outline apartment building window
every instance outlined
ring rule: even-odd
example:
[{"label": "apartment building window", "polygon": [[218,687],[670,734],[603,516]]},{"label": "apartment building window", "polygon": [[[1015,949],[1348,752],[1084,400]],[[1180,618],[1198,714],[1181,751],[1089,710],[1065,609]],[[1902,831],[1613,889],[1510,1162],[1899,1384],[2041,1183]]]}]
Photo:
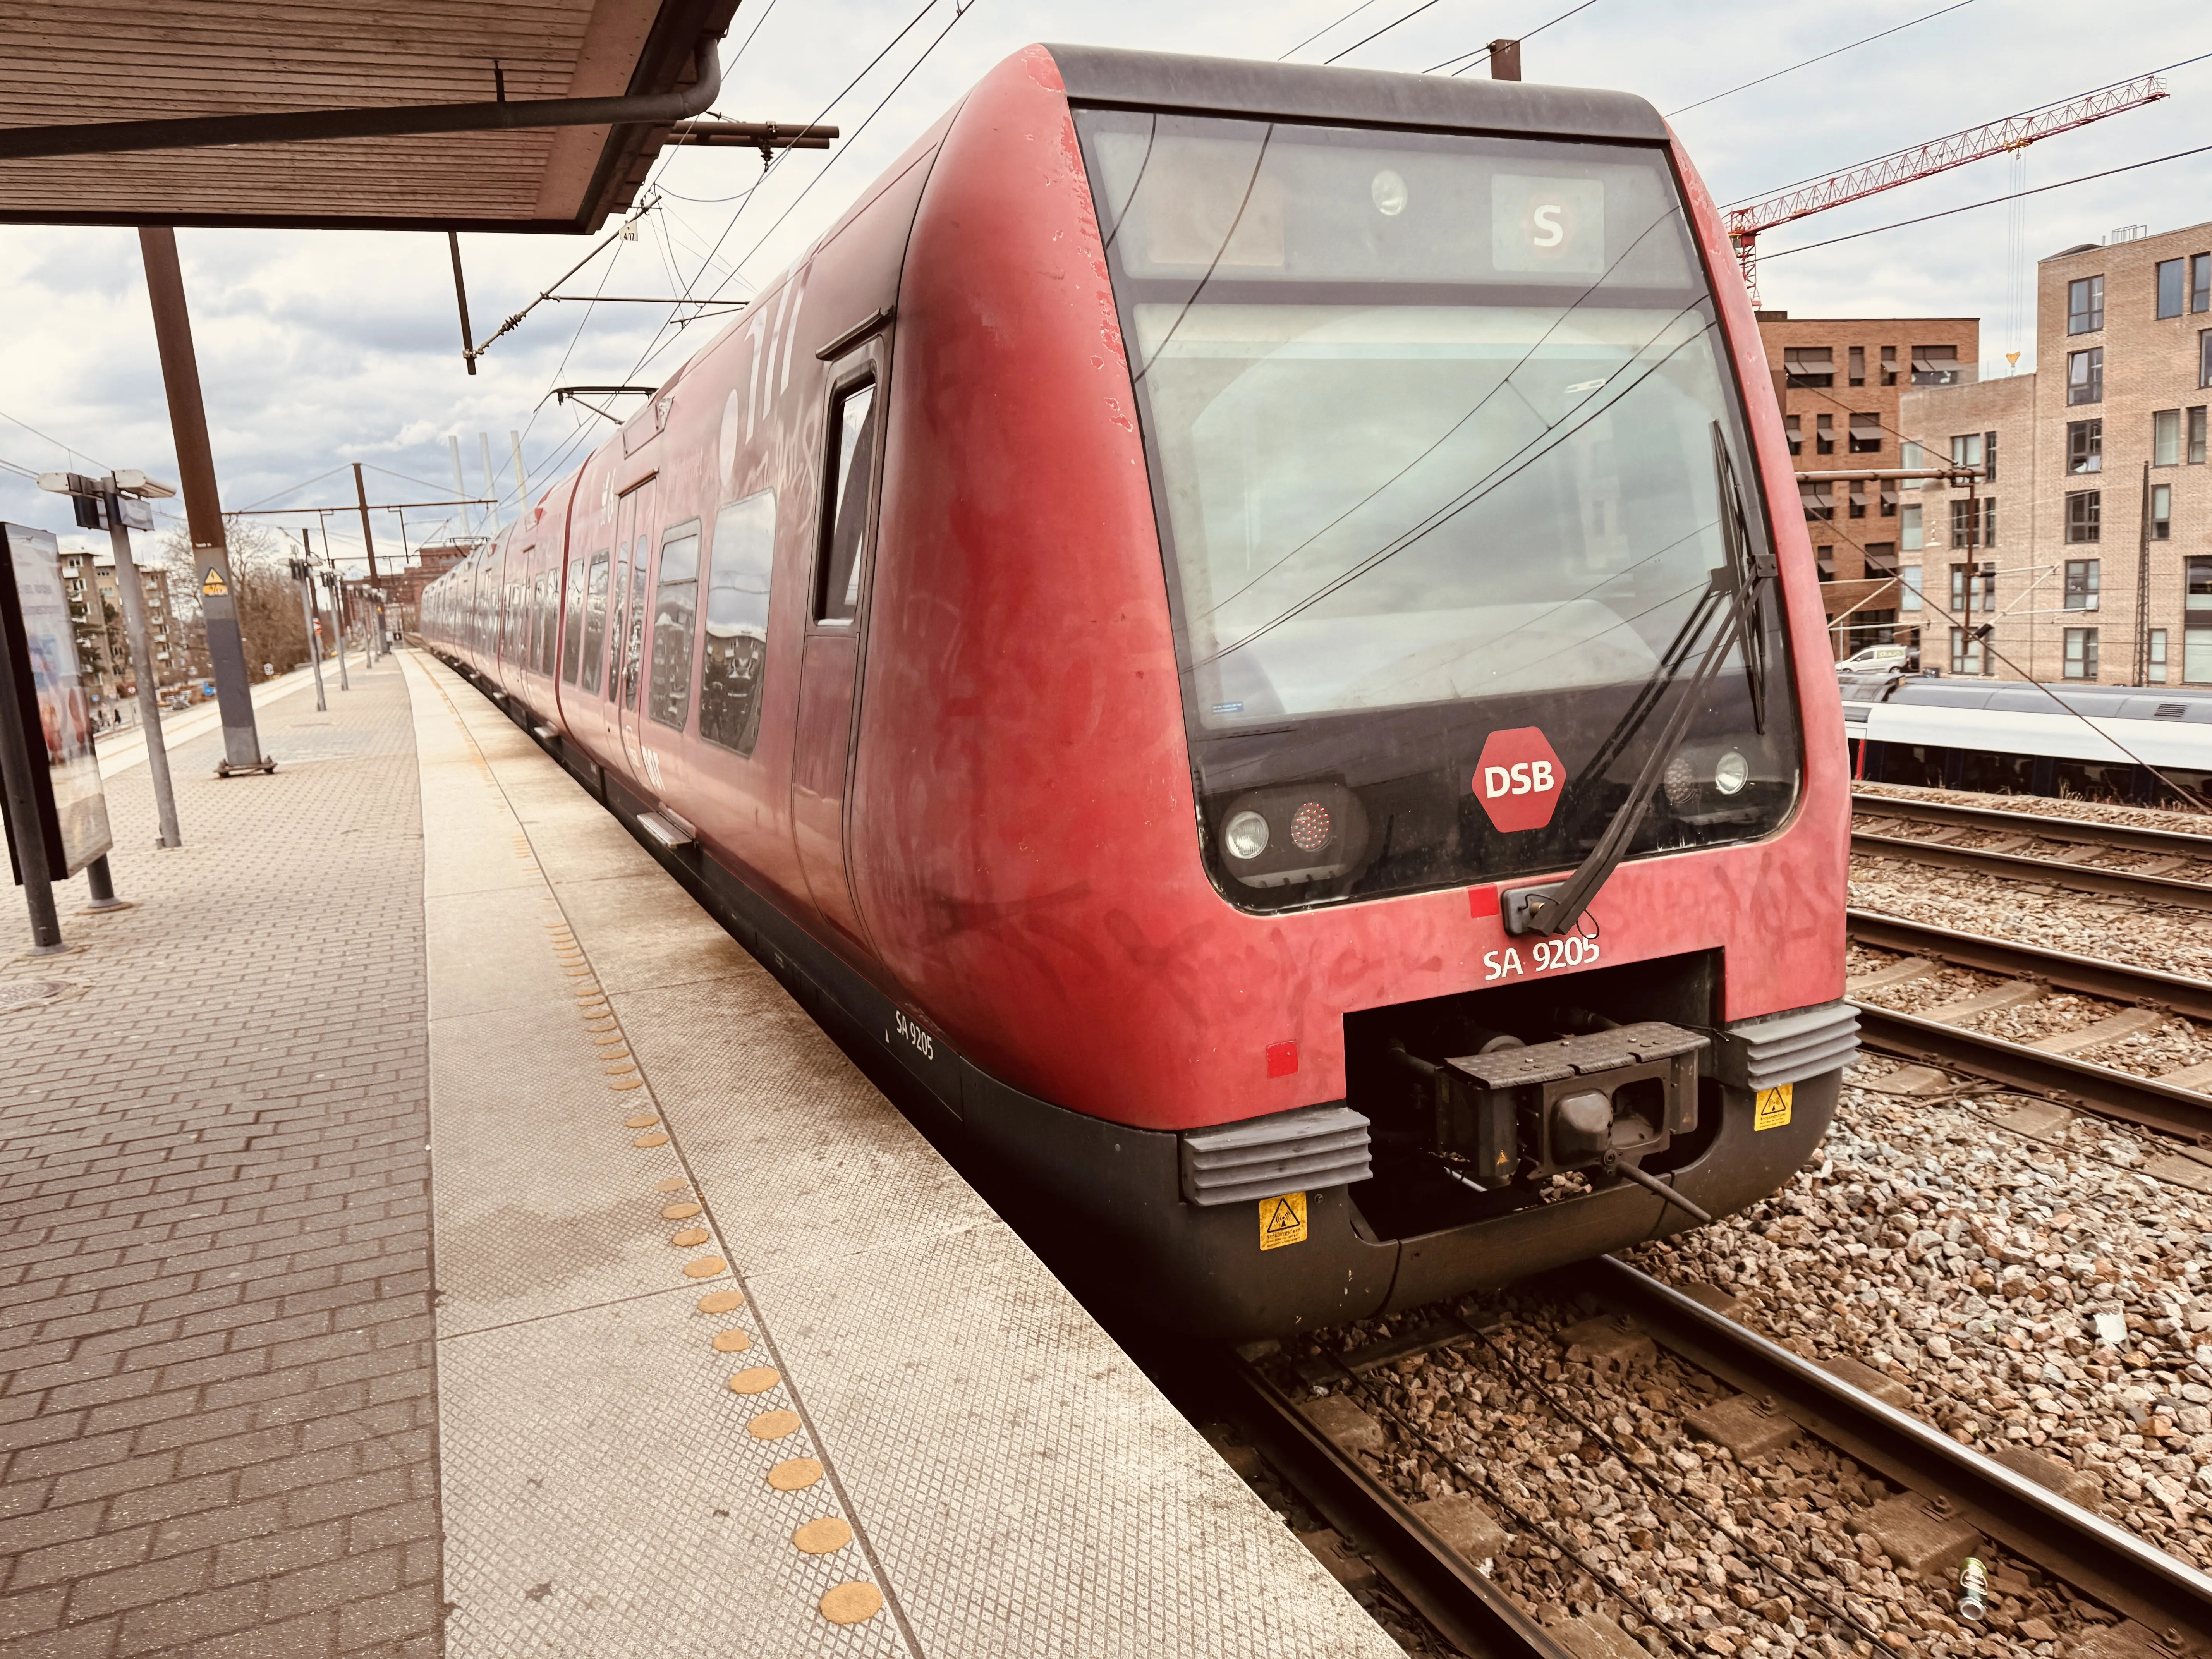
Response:
[{"label": "apartment building window", "polygon": [[1917,386],[1937,386],[1958,384],[1961,380],[1955,345],[1914,345],[1912,349],[1912,384]]},{"label": "apartment building window", "polygon": [[1894,518],[1898,515],[1899,501],[1898,481],[1892,479],[1880,480],[1880,515],[1884,518]]},{"label": "apartment building window", "polygon": [[2093,543],[2100,541],[2101,520],[2100,491],[2068,493],[2065,497],[2065,541],[2070,544]]},{"label": "apartment building window", "polygon": [[2203,313],[2212,309],[2212,253],[2201,253],[2191,258],[2191,292],[2190,308],[2192,313]]},{"label": "apartment building window", "polygon": [[1784,415],[1785,429],[1790,454],[1794,457],[1802,456],[1802,416],[1793,413]]},{"label": "apartment building window", "polygon": [[1897,550],[1894,543],[1869,543],[1864,545],[1864,574],[1869,580],[1887,580],[1898,576]]},{"label": "apartment building window", "polygon": [[1982,434],[1954,435],[1951,441],[1951,462],[1954,466],[1961,469],[1979,468],[1982,464]]},{"label": "apartment building window", "polygon": [[1983,481],[1992,483],[1997,481],[1997,433],[1993,431],[1984,434]]},{"label": "apartment building window", "polygon": [[2171,484],[2157,484],[2151,487],[2149,536],[2151,540],[2162,541],[2171,538]]},{"label": "apartment building window", "polygon": [[1787,388],[1814,389],[1832,387],[1833,383],[1832,351],[1828,348],[1784,348],[1785,381]]},{"label": "apartment building window", "polygon": [[2167,678],[2167,649],[2168,630],[2164,629],[2148,629],[2146,646],[2146,662],[2145,682],[2149,684],[2165,684]]},{"label": "apartment building window", "polygon": [[2212,330],[2199,331],[2199,387],[2212,387]]},{"label": "apartment building window", "polygon": [[2185,559],[2185,620],[2182,678],[2186,683],[2212,683],[2212,556],[2193,556]]},{"label": "apartment building window", "polygon": [[2070,680],[2095,681],[2099,677],[2099,634],[2096,629],[2069,629],[2064,631],[2064,678]]},{"label": "apartment building window", "polygon": [[2187,410],[2187,462],[2191,465],[2205,465],[2207,447],[2207,406],[2196,406]]},{"label": "apartment building window", "polygon": [[1853,520],[1862,520],[1867,516],[1867,486],[1863,481],[1853,480],[1849,483],[1848,516]]},{"label": "apartment building window", "polygon": [[2069,285],[2068,333],[2075,335],[2100,331],[2103,325],[2103,276],[2100,276],[2073,280]]},{"label": "apartment building window", "polygon": [[[1926,466],[1924,447],[1917,442],[1906,440],[1900,444],[1900,469],[1907,471],[1920,470]],[[1917,491],[1924,489],[1927,480],[1916,478],[1903,480],[1904,489]]]},{"label": "apartment building window", "polygon": [[1901,566],[1899,572],[1899,610],[1906,611],[1919,612],[1923,609],[1921,586],[1923,577],[1923,567],[1917,564]]},{"label": "apartment building window", "polygon": [[2065,561],[2064,572],[2063,609],[2072,611],[2100,610],[2100,561],[2094,558]]},{"label": "apartment building window", "polygon": [[1881,386],[1893,386],[1898,384],[1897,347],[1885,346],[1881,349]]},{"label": "apartment building window", "polygon": [[2171,466],[2179,464],[2180,449],[2181,411],[2178,410],[2154,411],[2153,451],[2152,462],[2155,466]]},{"label": "apartment building window", "polygon": [[1801,500],[1808,522],[1826,522],[1833,520],[1833,505],[1831,483],[1826,481],[1800,481]]},{"label": "apartment building window", "polygon": [[2089,474],[2101,472],[2101,422],[2100,419],[2069,422],[2067,426],[2067,470],[2069,474]]},{"label": "apartment building window", "polygon": [[1978,499],[1955,499],[1950,501],[1950,545],[1954,550],[1976,548],[1980,545],[1979,509],[1982,504]]},{"label": "apartment building window", "polygon": [[1918,502],[1903,504],[1899,515],[1899,543],[1904,550],[1920,551],[1924,546],[1923,533],[1923,505]]},{"label": "apartment building window", "polygon": [[1815,416],[1815,453],[1823,456],[1832,455],[1835,452],[1834,423],[1832,414],[1821,413]]},{"label": "apartment building window", "polygon": [[[2073,406],[2102,402],[2102,348],[2094,348],[2068,354],[2068,403]],[[2205,337],[2212,340],[2212,331],[2207,331]]]},{"label": "apartment building window", "polygon": [[1836,575],[1833,545],[1821,545],[1815,548],[1817,575],[1820,582],[1834,581]]},{"label": "apartment building window", "polygon": [[1982,544],[1988,549],[1997,546],[1997,501],[1995,497],[1982,499]]},{"label": "apartment building window", "polygon": [[2184,260],[2177,258],[2158,262],[2155,267],[2155,317],[2160,320],[2182,315],[2184,292]]},{"label": "apartment building window", "polygon": [[1996,569],[1993,562],[1953,564],[1950,568],[1951,605],[1954,614],[1963,617],[1971,611],[1995,611]]},{"label": "apartment building window", "polygon": [[[1849,451],[1854,454],[1877,454],[1883,447],[1879,412],[1869,413],[1854,412],[1850,415]],[[1863,379],[1853,383],[1863,384]]]},{"label": "apartment building window", "polygon": [[1955,676],[1980,675],[1983,672],[1983,642],[1966,629],[1954,628],[1949,630],[1950,641],[1951,672]]},{"label": "apartment building window", "polygon": [[1865,385],[1866,366],[1865,349],[1862,346],[1854,346],[1848,349],[1847,356],[1848,368],[1848,384],[1855,388]]}]

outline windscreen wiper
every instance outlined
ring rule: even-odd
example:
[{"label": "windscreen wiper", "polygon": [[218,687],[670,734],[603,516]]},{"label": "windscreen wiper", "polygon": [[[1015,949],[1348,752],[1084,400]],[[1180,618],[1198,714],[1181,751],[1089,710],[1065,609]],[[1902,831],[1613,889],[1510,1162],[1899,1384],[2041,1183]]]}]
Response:
[{"label": "windscreen wiper", "polygon": [[1753,550],[1737,482],[1717,421],[1712,433],[1725,562],[1711,573],[1710,585],[1655,676],[1594,762],[1592,775],[1626,748],[1690,656],[1703,624],[1717,614],[1722,620],[1625,799],[1583,863],[1561,883],[1508,890],[1503,896],[1501,916],[1507,933],[1557,934],[1573,927],[1632,846],[1634,835],[1731,646],[1742,646],[1756,730],[1765,732],[1765,655],[1761,594],[1775,570],[1773,557]]}]

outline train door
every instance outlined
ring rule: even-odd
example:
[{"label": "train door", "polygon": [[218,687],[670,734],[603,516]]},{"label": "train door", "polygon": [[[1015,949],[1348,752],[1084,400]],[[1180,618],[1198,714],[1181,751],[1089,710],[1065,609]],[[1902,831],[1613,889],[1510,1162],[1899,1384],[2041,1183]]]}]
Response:
[{"label": "train door", "polygon": [[880,390],[888,344],[880,334],[843,355],[833,367],[814,545],[814,568],[804,632],[791,798],[796,854],[818,912],[859,941],[866,939],[847,876],[844,829],[856,701],[857,670],[864,648],[868,579],[884,407]]},{"label": "train door", "polygon": [[635,707],[643,620],[641,615],[651,541],[650,530],[653,480],[649,477],[618,499],[603,717],[606,753],[619,756],[634,777],[638,775]]}]

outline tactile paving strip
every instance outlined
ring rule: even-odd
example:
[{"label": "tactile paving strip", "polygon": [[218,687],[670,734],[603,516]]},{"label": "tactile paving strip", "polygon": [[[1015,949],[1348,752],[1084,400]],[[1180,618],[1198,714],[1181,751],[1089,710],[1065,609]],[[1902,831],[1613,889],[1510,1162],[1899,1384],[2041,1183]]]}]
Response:
[{"label": "tactile paving strip", "polygon": [[[444,696],[445,720],[426,696],[418,701],[428,838],[507,836],[508,870],[474,859],[471,889],[429,897],[433,990],[432,1106],[439,1271],[441,1445],[449,1654],[465,1655],[743,1653],[854,1656],[911,1652],[872,1563],[765,1329],[742,1295],[623,1028],[479,750]],[[489,957],[500,963],[498,986],[440,987]]]}]

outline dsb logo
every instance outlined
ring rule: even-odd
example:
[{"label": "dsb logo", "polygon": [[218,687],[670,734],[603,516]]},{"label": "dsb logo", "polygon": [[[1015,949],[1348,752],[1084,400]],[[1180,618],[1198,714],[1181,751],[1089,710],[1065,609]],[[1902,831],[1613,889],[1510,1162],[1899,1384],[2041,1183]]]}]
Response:
[{"label": "dsb logo", "polygon": [[1559,759],[1540,728],[1526,727],[1494,732],[1486,738],[1472,781],[1473,793],[1498,831],[1510,833],[1541,828],[1549,823],[1557,805],[1564,781]]}]

